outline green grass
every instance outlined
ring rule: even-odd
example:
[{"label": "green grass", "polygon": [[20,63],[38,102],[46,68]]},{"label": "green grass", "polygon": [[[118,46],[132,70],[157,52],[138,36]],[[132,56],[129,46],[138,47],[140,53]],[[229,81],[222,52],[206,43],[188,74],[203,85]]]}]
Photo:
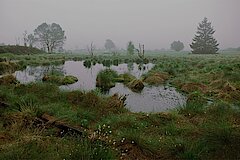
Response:
[{"label": "green grass", "polygon": [[[32,83],[25,85],[20,84],[0,85],[0,102],[4,102],[8,107],[0,107],[0,159],[118,159],[122,158],[137,159],[233,159],[239,159],[240,139],[240,125],[239,90],[240,86],[239,79],[240,68],[239,67],[240,55],[236,53],[232,54],[206,55],[190,55],[186,53],[172,53],[145,53],[148,59],[156,64],[150,73],[167,73],[169,77],[166,83],[176,87],[180,92],[184,91],[188,99],[186,105],[168,112],[156,113],[131,113],[121,105],[116,97],[103,96],[99,90],[87,92],[79,91],[61,91],[56,84],[46,83]],[[24,55],[2,54],[0,56],[16,60],[22,65],[45,65],[67,60],[77,60],[90,59],[89,55],[72,55],[54,54]],[[65,123],[83,130],[83,135],[69,133],[63,136],[59,136],[60,130],[53,125],[41,123],[39,120],[44,113],[55,117],[57,121]],[[109,55],[94,56],[94,62],[104,62],[106,66],[123,62],[137,62],[137,56],[128,57],[124,55],[115,56]],[[103,79],[113,78],[116,74],[104,74]],[[60,74],[54,72],[53,75]]]},{"label": "green grass", "polygon": [[104,91],[106,91],[113,87],[114,85],[115,87],[115,78],[119,77],[118,76],[117,72],[113,70],[109,69],[105,69],[105,70],[100,71],[97,76],[96,81],[96,86],[100,88]]}]

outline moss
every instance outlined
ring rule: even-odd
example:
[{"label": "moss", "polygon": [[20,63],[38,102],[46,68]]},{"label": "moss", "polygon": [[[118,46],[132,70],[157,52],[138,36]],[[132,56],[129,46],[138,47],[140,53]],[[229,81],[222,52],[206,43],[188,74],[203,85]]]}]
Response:
[{"label": "moss", "polygon": [[62,81],[63,86],[64,85],[68,84],[72,84],[78,81],[78,78],[74,76],[70,75],[66,76],[65,76]]},{"label": "moss", "polygon": [[54,83],[58,85],[63,85],[72,84],[78,81],[79,80],[75,77],[70,75],[66,76],[52,75],[45,75],[42,79],[43,82],[47,82]]}]

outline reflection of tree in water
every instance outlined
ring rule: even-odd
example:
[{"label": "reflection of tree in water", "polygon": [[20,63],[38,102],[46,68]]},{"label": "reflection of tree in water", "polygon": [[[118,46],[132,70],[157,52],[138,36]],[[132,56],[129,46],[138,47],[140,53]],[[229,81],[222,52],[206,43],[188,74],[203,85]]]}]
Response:
[{"label": "reflection of tree in water", "polygon": [[114,59],[113,61],[113,65],[118,66],[119,64],[119,60],[118,59]]},{"label": "reflection of tree in water", "polygon": [[149,71],[149,67],[148,64],[140,63],[138,64],[137,65],[138,73],[138,77],[142,77],[141,76]]},{"label": "reflection of tree in water", "polygon": [[139,65],[138,63],[138,70],[143,71],[147,70],[146,69],[146,66],[144,64],[140,63]]},{"label": "reflection of tree in water", "polygon": [[92,66],[95,66],[97,62],[94,60],[85,60],[83,63],[84,66],[89,69],[90,68],[92,68]]},{"label": "reflection of tree in water", "polygon": [[23,71],[19,72],[17,76],[21,76],[21,79],[23,79],[27,81],[27,80],[31,77],[29,76],[34,77],[35,80],[41,80],[43,76],[47,74],[56,75],[63,75],[66,73],[63,70],[63,65],[59,66],[49,65],[51,66],[41,66],[35,67],[29,66]]},{"label": "reflection of tree in water", "polygon": [[92,64],[91,60],[85,60],[83,63],[83,65],[87,68],[91,68]]}]

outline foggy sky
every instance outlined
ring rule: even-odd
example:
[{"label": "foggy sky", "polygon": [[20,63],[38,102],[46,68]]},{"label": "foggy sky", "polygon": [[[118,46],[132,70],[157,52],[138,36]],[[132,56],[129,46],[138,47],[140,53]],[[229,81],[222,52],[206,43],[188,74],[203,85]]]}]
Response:
[{"label": "foggy sky", "polygon": [[236,47],[240,47],[240,13],[239,8],[240,4],[240,0],[0,0],[0,43],[11,44],[16,44],[16,37],[21,37],[26,29],[30,34],[39,25],[44,22],[49,23],[59,23],[66,33],[67,39],[64,47],[68,49],[84,48],[93,41],[97,48],[103,48],[106,39],[112,39],[118,48],[125,48],[128,41],[132,40],[135,44],[144,43],[147,49],[153,49],[170,48],[170,44],[175,40],[179,40],[184,43],[185,49],[190,50],[189,46],[196,32],[198,23],[202,21],[206,16],[212,23],[216,32],[214,36],[220,44],[220,48]]}]

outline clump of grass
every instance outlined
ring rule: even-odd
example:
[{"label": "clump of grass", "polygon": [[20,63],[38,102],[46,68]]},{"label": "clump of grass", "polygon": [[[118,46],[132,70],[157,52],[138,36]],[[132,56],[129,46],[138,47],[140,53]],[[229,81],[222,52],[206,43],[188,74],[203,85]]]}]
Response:
[{"label": "clump of grass", "polygon": [[104,91],[106,91],[115,86],[115,78],[119,77],[118,76],[117,72],[110,69],[107,69],[100,71],[97,76],[96,82],[96,86],[101,88]]},{"label": "clump of grass", "polygon": [[60,91],[57,85],[49,83],[31,83],[27,85],[20,85],[14,88],[14,93],[17,95],[22,95],[30,93],[34,94],[40,101],[41,99],[41,104],[52,102],[61,101],[61,102],[66,101],[66,97],[64,92],[60,92]]},{"label": "clump of grass", "polygon": [[145,135],[140,132],[136,129],[128,128],[129,129],[124,129],[119,132],[117,136],[118,136],[120,140],[119,144],[124,143],[130,144],[140,149],[143,153],[143,154],[147,155],[151,155],[151,156],[159,154],[159,152],[161,145],[157,139],[153,138],[148,135]]},{"label": "clump of grass", "polygon": [[[201,141],[203,141],[208,148],[208,151],[210,155],[210,157],[218,157],[222,159],[236,159],[240,156],[238,151],[240,148],[239,142],[240,144],[239,132],[237,128],[233,127],[233,125],[226,119],[221,119],[223,120],[215,121],[209,121],[204,124],[202,126],[204,130]],[[221,150],[218,149],[221,148]]]},{"label": "clump of grass", "polygon": [[78,81],[78,78],[74,76],[70,75],[66,76],[62,76],[56,75],[58,76],[54,75],[46,75],[42,78],[43,82],[47,82],[54,83],[58,85],[63,85],[72,84]]},{"label": "clump of grass", "polygon": [[120,74],[116,79],[115,77],[115,81],[120,82],[122,82],[126,84],[127,83],[137,78],[132,75],[128,73],[123,73],[125,74]]},{"label": "clump of grass", "polygon": [[26,95],[22,97],[20,97],[18,101],[16,103],[17,107],[18,105],[18,110],[23,113],[32,114],[33,116],[37,116],[41,113],[40,111],[39,104],[36,98],[37,97],[35,97],[32,95],[28,95],[30,94]]},{"label": "clump of grass", "polygon": [[92,142],[84,138],[79,137],[75,138],[70,137],[66,137],[62,139],[51,137],[46,138],[40,137],[27,137],[19,142],[13,145],[7,146],[3,149],[1,149],[0,154],[0,159],[40,159],[71,159],[76,160],[80,159],[84,160],[97,159],[97,160],[104,159],[117,159],[115,152],[110,149],[104,142],[100,141],[96,141]]},{"label": "clump of grass", "polygon": [[144,86],[143,82],[141,82],[143,81],[139,79],[135,79],[133,80],[127,84],[127,88],[128,86],[132,91],[137,92],[141,92],[143,90]]},{"label": "clump of grass", "polygon": [[167,145],[166,148],[172,152],[170,153],[181,159],[192,160],[206,159],[203,157],[207,157],[209,149],[204,142],[199,140],[197,141],[187,139],[184,137],[172,137],[165,140]]},{"label": "clump of grass", "polygon": [[180,114],[184,114],[183,115],[192,117],[198,114],[203,114],[205,111],[205,107],[206,109],[205,105],[196,101],[192,101],[192,102],[185,103],[187,104],[183,106],[178,109],[178,111]]},{"label": "clump of grass", "polygon": [[62,83],[63,85],[72,84],[78,81],[78,78],[74,76],[70,75],[66,76],[62,79]]},{"label": "clump of grass", "polygon": [[159,72],[157,73],[150,73],[146,75],[145,74],[144,82],[145,82],[151,85],[159,85],[164,83],[169,77],[169,75],[165,73],[161,73]]},{"label": "clump of grass", "polygon": [[9,74],[13,73],[19,68],[18,64],[17,64],[13,62],[7,62],[3,61],[5,62],[0,62],[0,75],[8,73]]},{"label": "clump of grass", "polygon": [[221,102],[216,102],[212,104],[212,105],[207,108],[206,109],[207,114],[209,115],[209,119],[212,119],[214,121],[222,120],[223,119],[228,120],[233,113],[236,112],[231,105],[225,102],[223,102],[219,101]]},{"label": "clump of grass", "polygon": [[19,83],[16,78],[16,77],[10,74],[8,75],[6,75],[2,77],[0,77],[0,85],[6,85],[15,84]]},{"label": "clump of grass", "polygon": [[101,119],[101,120],[97,125],[97,129],[99,125],[100,126],[104,126],[102,125],[111,126],[111,128],[118,129],[120,130],[126,128],[133,128],[137,129],[138,126],[136,125],[138,124],[137,121],[136,117],[134,115],[122,114],[118,115],[112,114],[114,115],[110,115]]}]

